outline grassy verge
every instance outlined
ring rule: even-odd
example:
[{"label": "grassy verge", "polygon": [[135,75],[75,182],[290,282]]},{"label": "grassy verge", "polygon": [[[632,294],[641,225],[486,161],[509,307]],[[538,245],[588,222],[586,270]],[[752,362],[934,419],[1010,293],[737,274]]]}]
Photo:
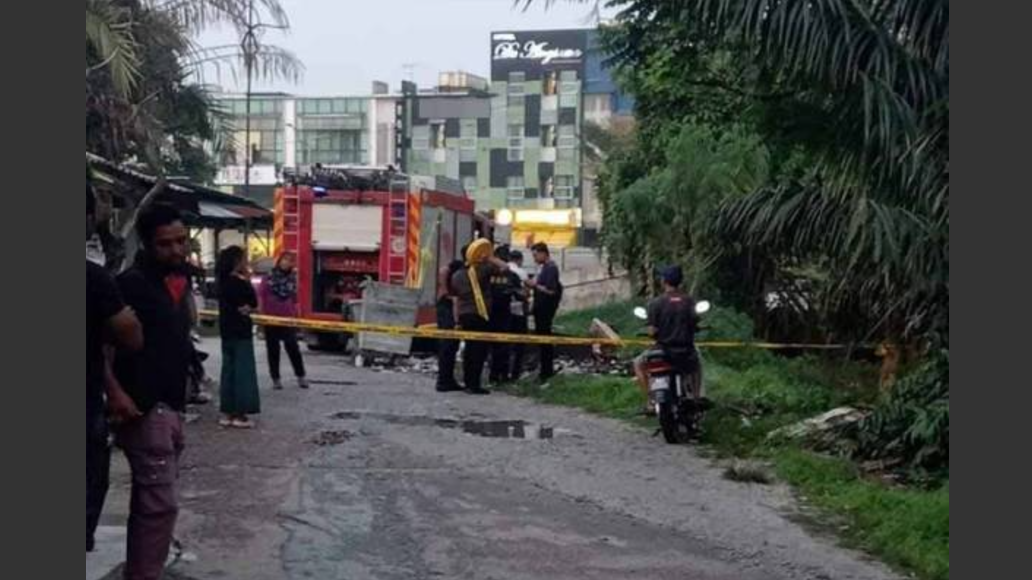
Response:
[{"label": "grassy verge", "polygon": [[[949,491],[947,482],[941,489],[931,490],[892,487],[866,477],[850,461],[817,455],[790,444],[770,444],[766,436],[772,431],[839,406],[871,403],[876,393],[866,385],[874,384],[874,370],[862,366],[809,358],[789,360],[758,352],[734,352],[708,355],[706,364],[709,393],[718,406],[707,418],[704,442],[718,457],[760,459],[770,463],[779,478],[794,487],[802,498],[831,521],[845,543],[861,549],[924,580],[949,580]],[[545,403],[579,408],[596,414],[650,426],[654,424],[636,417],[644,401],[628,377],[559,376],[546,390],[528,383],[513,387],[514,394],[530,397]],[[717,338],[738,339],[748,330],[734,316],[716,323]],[[564,320],[568,332],[576,332],[596,317],[605,318],[605,312],[567,314]],[[607,307],[614,314],[631,310],[628,304]]]},{"label": "grassy verge", "polygon": [[853,465],[847,461],[817,455],[800,450],[783,448],[772,454],[779,477],[796,488],[810,504],[841,520],[845,526],[838,531],[849,544],[876,555],[888,563],[914,573],[924,580],[949,580],[949,483],[934,491],[894,488],[864,479]]}]

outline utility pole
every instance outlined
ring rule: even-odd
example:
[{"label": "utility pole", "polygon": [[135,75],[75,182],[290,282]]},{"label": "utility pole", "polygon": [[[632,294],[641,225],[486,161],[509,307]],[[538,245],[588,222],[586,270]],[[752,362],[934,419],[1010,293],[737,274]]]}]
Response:
[{"label": "utility pole", "polygon": [[249,0],[248,9],[248,19],[247,26],[242,39],[242,52],[244,60],[246,77],[245,164],[245,174],[244,197],[251,199],[251,178],[252,156],[253,150],[251,140],[252,112],[253,86],[254,66],[259,48],[258,29],[255,12],[254,0]]}]

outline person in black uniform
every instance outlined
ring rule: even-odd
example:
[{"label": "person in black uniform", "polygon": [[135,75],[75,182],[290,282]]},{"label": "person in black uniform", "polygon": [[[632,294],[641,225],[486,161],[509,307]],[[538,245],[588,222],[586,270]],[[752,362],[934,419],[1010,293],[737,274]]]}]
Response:
[{"label": "person in black uniform", "polygon": [[[460,330],[479,333],[490,332],[491,281],[492,277],[505,270],[509,265],[494,257],[490,241],[479,239],[470,245],[466,253],[466,268],[454,274],[452,278],[452,288],[455,292],[457,312]],[[490,352],[490,344],[484,341],[467,340],[464,356],[464,375],[466,392],[476,395],[487,395],[491,392],[483,388],[482,377],[484,366]]]},{"label": "person in black uniform", "polygon": [[[501,335],[509,332],[512,318],[511,309],[512,296],[520,288],[512,284],[512,272],[508,270],[500,270],[495,272],[491,279],[490,331]],[[510,372],[509,368],[511,347],[504,343],[495,343],[491,349],[490,383],[496,385],[507,382]],[[510,250],[508,246],[501,246],[496,249],[495,256],[500,262],[510,263]]]},{"label": "person in black uniform", "polygon": [[[452,278],[458,273],[464,270],[464,258],[466,247],[462,251],[463,259],[453,261],[439,271],[437,312],[438,328],[442,330],[454,330],[457,326],[457,317],[455,304],[456,294],[452,285]],[[441,393],[453,392],[462,390],[455,377],[455,368],[460,344],[458,340],[442,340],[438,340],[438,376],[436,390]]]}]

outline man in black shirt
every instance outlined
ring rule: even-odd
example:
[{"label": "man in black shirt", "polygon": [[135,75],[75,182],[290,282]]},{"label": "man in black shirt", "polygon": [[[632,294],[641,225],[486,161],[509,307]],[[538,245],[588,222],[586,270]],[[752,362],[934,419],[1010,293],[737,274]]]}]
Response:
[{"label": "man in black shirt", "polygon": [[[678,357],[686,363],[693,363],[696,357],[695,340],[698,323],[695,299],[680,290],[684,278],[682,268],[674,266],[663,270],[660,275],[663,286],[664,294],[651,302],[648,308],[649,335],[656,340],[656,349],[672,357]],[[636,377],[644,393],[649,394],[650,378],[646,362],[650,353],[646,352],[635,363]],[[701,393],[696,393],[697,398]]]},{"label": "man in black shirt", "polygon": [[[559,268],[551,259],[549,247],[543,243],[539,243],[532,247],[534,259],[540,268],[539,272],[535,280],[529,284],[534,290],[533,314],[535,323],[535,334],[542,336],[552,336],[554,320],[561,304],[563,292]],[[540,380],[545,383],[555,375],[555,347],[551,345],[542,345],[540,349]]]},{"label": "man in black shirt", "polygon": [[187,378],[193,352],[191,341],[192,320],[190,282],[186,265],[189,237],[181,216],[173,207],[158,204],[148,207],[138,216],[137,231],[142,247],[135,265],[119,277],[119,286],[126,303],[135,310],[143,325],[145,346],[138,354],[119,353],[115,369],[120,391],[126,394],[140,414],[139,418],[122,423],[117,430],[117,443],[125,453],[132,471],[132,487],[125,580],[156,580],[161,578],[171,545],[178,512],[176,488],[180,458],[184,446],[182,413],[186,410]]},{"label": "man in black shirt", "polygon": [[[124,305],[114,280],[102,267],[87,260],[86,267],[87,344],[86,445],[86,552],[93,551],[94,535],[103,507],[107,492],[110,461],[104,391],[110,369],[105,352],[105,345],[109,344],[127,350],[139,350],[143,344],[142,330],[133,312]],[[92,191],[87,185],[87,240],[92,236],[95,207]]]}]

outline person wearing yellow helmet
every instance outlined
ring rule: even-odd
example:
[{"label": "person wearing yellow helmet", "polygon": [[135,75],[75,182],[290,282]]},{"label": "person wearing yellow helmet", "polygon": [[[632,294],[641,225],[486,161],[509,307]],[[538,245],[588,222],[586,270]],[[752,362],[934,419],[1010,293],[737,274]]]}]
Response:
[{"label": "person wearing yellow helmet", "polygon": [[[479,239],[469,245],[465,256],[466,268],[453,274],[451,285],[455,295],[458,324],[462,330],[473,332],[486,332],[490,331],[491,277],[508,269],[508,264],[494,256],[493,246],[489,240]],[[490,394],[482,385],[484,367],[489,353],[489,344],[481,341],[467,341],[464,359],[464,377],[466,390],[471,394],[483,395]]]}]

